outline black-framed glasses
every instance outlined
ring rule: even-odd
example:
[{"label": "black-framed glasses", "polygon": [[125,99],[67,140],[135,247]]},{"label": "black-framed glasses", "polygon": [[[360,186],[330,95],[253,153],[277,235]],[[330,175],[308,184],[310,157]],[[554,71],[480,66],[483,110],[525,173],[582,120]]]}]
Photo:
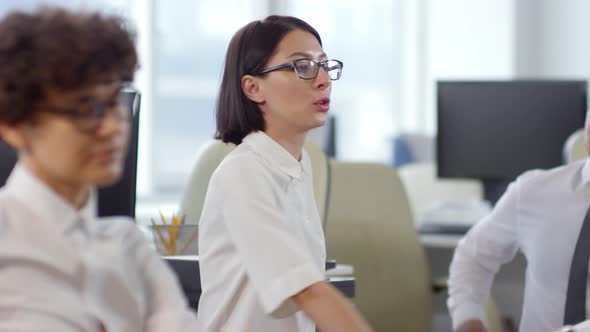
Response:
[{"label": "black-framed glasses", "polygon": [[327,72],[330,80],[338,80],[341,76],[343,65],[342,61],[331,59],[323,61],[316,61],[312,59],[304,58],[303,59],[299,59],[275,66],[263,70],[252,75],[256,76],[260,76],[268,73],[286,68],[293,68],[298,77],[305,80],[310,80],[316,78],[321,67]]},{"label": "black-framed glasses", "polygon": [[[123,99],[123,93],[119,93],[117,97],[107,101],[102,101],[91,98],[85,101],[78,106],[70,108],[56,107],[41,107],[38,111],[67,117],[80,131],[87,133],[95,133],[103,121],[108,112],[112,112],[120,121],[129,122],[133,115],[133,110]],[[131,88],[125,88],[125,91],[129,91]]]}]

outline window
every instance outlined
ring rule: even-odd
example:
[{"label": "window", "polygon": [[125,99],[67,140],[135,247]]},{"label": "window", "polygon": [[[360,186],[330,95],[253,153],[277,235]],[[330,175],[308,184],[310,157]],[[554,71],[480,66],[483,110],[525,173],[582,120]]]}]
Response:
[{"label": "window", "polygon": [[154,38],[156,39],[154,70],[155,89],[151,132],[153,160],[152,166],[153,190],[162,193],[175,193],[183,186],[200,147],[212,139],[215,129],[215,106],[217,93],[220,82],[226,49],[232,35],[242,26],[264,14],[256,8],[255,4],[260,2],[253,0],[177,0],[175,1],[157,1],[155,23],[157,27]]},{"label": "window", "polygon": [[[138,216],[157,215],[158,210],[167,213],[174,211],[199,151],[212,138],[215,128],[215,104],[223,68],[225,52],[231,37],[238,29],[254,19],[260,19],[274,12],[300,17],[320,31],[328,56],[344,61],[343,77],[333,85],[331,112],[336,116],[337,158],[347,160],[389,161],[390,144],[399,92],[399,19],[398,0],[357,1],[353,0],[327,0],[320,2],[309,0],[173,0],[52,0],[50,4],[96,9],[121,14],[129,19],[138,32],[138,45],[141,67],[136,78],[136,85],[142,93],[138,171]],[[13,0],[0,3],[0,12],[13,8],[32,8],[48,1],[36,0]]]},{"label": "window", "polygon": [[[200,148],[211,139],[215,129],[214,109],[226,49],[232,35],[247,22],[267,16],[273,8],[284,8],[283,14],[298,16],[312,24],[321,33],[328,55],[345,62],[343,79],[334,83],[332,109],[337,119],[338,158],[348,160],[367,160],[388,161],[391,148],[390,140],[393,128],[393,115],[398,97],[399,58],[398,51],[397,0],[356,1],[329,0],[318,3],[312,0],[275,1],[235,0],[199,0],[161,1],[154,0],[153,23],[156,28],[152,33],[154,55],[153,64],[153,98],[144,99],[144,104],[152,102],[149,127],[144,126],[139,139],[151,141],[146,153],[151,155],[142,162],[148,162],[151,171],[137,180],[151,182],[138,198],[154,196],[167,197],[173,202],[179,197]],[[354,47],[349,43],[355,41]]]},{"label": "window", "polygon": [[286,13],[300,18],[311,24],[321,35],[324,48],[329,56],[344,61],[342,78],[333,84],[331,110],[336,118],[337,158],[345,160],[364,160],[388,162],[391,154],[391,138],[393,134],[394,116],[399,102],[399,3],[395,0],[358,1],[354,0],[326,0],[319,2],[312,0],[294,0],[289,2]]}]

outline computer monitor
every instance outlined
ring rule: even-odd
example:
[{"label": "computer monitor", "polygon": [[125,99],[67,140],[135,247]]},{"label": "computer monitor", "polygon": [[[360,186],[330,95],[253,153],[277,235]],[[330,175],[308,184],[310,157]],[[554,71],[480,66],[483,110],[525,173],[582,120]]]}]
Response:
[{"label": "computer monitor", "polygon": [[[98,194],[98,212],[99,216],[108,216],[121,215],[135,217],[136,178],[137,152],[137,146],[139,123],[139,117],[140,95],[131,89],[124,89],[121,96],[126,107],[131,107],[133,111],[133,117],[131,125],[129,146],[124,166],[123,174],[120,181],[110,187],[99,189]],[[4,185],[17,160],[17,155],[15,151],[0,139],[0,186]]]},{"label": "computer monitor", "polygon": [[525,171],[533,169],[548,169],[562,164],[562,149],[567,138],[575,131],[583,127],[585,117],[587,88],[585,81],[509,80],[511,81],[440,81],[437,85],[437,112],[438,116],[437,159],[439,177],[452,178],[456,177],[481,179],[484,183],[486,199],[494,203],[500,197],[508,183]]},{"label": "computer monitor", "polygon": [[336,116],[329,116],[325,125],[324,126],[312,129],[308,132],[307,139],[319,147],[327,156],[332,158],[336,158],[337,151],[336,138]]}]

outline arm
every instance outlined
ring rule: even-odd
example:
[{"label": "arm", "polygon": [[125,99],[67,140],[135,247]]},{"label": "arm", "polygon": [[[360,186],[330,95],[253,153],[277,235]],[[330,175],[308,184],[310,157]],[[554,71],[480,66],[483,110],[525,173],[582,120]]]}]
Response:
[{"label": "arm", "polygon": [[517,209],[519,197],[519,185],[518,181],[510,185],[507,191],[489,216],[480,221],[460,242],[455,251],[453,259],[450,267],[448,307],[453,321],[453,328],[457,331],[481,331],[482,323],[485,319],[485,304],[488,299],[493,279],[501,265],[513,259],[518,249],[518,220]]},{"label": "arm", "polygon": [[315,321],[319,330],[325,332],[370,332],[372,330],[367,323],[347,300],[332,286],[324,282],[317,282],[291,297],[294,303],[306,313],[311,319]]}]

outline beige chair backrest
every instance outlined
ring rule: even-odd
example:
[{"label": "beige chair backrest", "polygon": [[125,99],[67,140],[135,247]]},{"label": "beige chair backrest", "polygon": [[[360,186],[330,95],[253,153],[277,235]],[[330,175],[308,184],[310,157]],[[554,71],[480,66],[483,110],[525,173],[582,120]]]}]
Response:
[{"label": "beige chair backrest", "polygon": [[412,211],[416,220],[437,201],[477,201],[483,199],[483,185],[480,181],[472,179],[441,179],[437,177],[436,163],[429,163],[416,163],[403,165],[397,169],[399,175],[403,183],[408,196]]},{"label": "beige chair backrest", "polygon": [[207,144],[200,152],[191,172],[182,197],[179,209],[181,213],[185,215],[185,222],[191,224],[197,224],[201,214],[209,182],[212,175],[215,170],[228,153],[229,154],[235,147],[233,143],[226,144],[218,140],[214,140]]},{"label": "beige chair backrest", "polygon": [[486,304],[485,310],[486,314],[486,320],[485,324],[487,328],[487,332],[503,332],[504,330],[501,315],[494,301],[490,298]]},{"label": "beige chair backrest", "polygon": [[564,145],[563,154],[565,163],[570,163],[574,161],[583,159],[588,157],[588,150],[586,146],[584,130],[580,129],[575,132],[569,136]]},{"label": "beige chair backrest", "polygon": [[[200,152],[189,178],[187,185],[182,197],[179,209],[181,213],[185,215],[186,222],[192,224],[197,224],[199,220],[202,210],[210,178],[215,170],[224,158],[228,154],[235,148],[235,144],[227,144],[215,139],[210,143]],[[316,146],[311,143],[307,142],[304,147],[310,156],[312,167],[314,192],[319,211],[321,217],[325,216],[326,199],[327,195],[328,169],[327,159],[323,152]]]},{"label": "beige chair backrest", "polygon": [[329,187],[328,189],[329,175],[329,167],[328,160],[324,152],[316,145],[310,142],[306,142],[304,147],[310,158],[312,165],[314,194],[318,211],[322,221],[323,227],[325,230],[326,222],[326,214],[327,202]]},{"label": "beige chair backrest", "polygon": [[425,255],[414,226],[408,200],[400,179],[394,169],[385,165],[369,163],[349,163],[330,161],[330,196],[328,206],[326,235],[327,255],[340,263],[350,264],[354,266],[356,282],[356,294],[353,301],[376,331],[431,331],[432,319],[432,301],[430,276]]}]

